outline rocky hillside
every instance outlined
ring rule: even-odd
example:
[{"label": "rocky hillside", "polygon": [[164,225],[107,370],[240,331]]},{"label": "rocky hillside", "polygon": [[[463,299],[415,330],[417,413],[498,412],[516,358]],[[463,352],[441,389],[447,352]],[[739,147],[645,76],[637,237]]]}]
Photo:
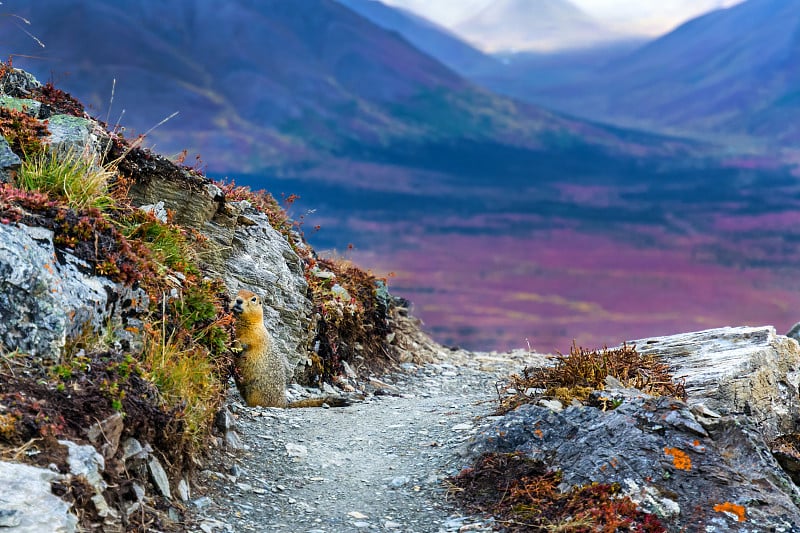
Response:
[{"label": "rocky hillside", "polygon": [[[177,530],[181,512],[168,501],[187,488],[193,471],[226,435],[213,429],[233,371],[232,315],[228,309],[230,295],[242,287],[263,295],[267,325],[277,348],[288,358],[286,374],[312,389],[338,387],[340,392],[365,392],[364,382],[355,377],[411,359],[407,346],[415,345],[414,358],[436,349],[412,324],[402,302],[389,295],[384,282],[350,264],[318,257],[277,202],[268,194],[215,183],[199,173],[146,150],[87,116],[81,104],[65,93],[5,64],[0,69],[0,310],[0,455],[56,470],[24,470],[1,463],[2,476],[42,476],[45,481],[57,480],[61,496],[72,505],[81,526],[88,529]],[[31,517],[18,507],[19,519],[51,523],[53,516]],[[65,529],[76,519],[58,507]]]}]

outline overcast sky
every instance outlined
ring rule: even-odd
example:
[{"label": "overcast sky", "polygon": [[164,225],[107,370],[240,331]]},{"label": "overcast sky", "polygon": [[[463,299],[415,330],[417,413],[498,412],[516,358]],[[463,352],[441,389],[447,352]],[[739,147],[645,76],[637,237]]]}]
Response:
[{"label": "overcast sky", "polygon": [[[592,16],[614,29],[627,33],[637,33],[651,35],[657,35],[665,33],[687,20],[712,9],[730,6],[743,0],[570,0],[576,5]],[[416,12],[445,26],[453,26],[495,0],[382,0],[387,4],[401,6]],[[528,0],[534,3],[538,0]]]}]

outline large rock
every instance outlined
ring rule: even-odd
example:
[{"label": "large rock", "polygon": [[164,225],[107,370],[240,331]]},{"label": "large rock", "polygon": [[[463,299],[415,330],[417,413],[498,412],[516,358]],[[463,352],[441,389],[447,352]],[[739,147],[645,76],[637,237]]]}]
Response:
[{"label": "large rock", "polygon": [[470,449],[473,458],[485,451],[513,452],[519,451],[562,472],[564,487],[593,483],[619,483],[624,493],[637,502],[643,510],[659,516],[670,532],[693,531],[702,523],[705,531],[759,532],[764,531],[799,531],[800,523],[800,493],[769,452],[755,423],[744,416],[719,416],[707,409],[697,408],[697,415],[683,402],[667,398],[641,397],[628,397],[615,410],[605,411],[591,407],[571,407],[558,413],[541,406],[524,405],[496,422],[473,442]]},{"label": "large rock", "polygon": [[21,165],[21,159],[12,151],[10,146],[6,140],[0,135],[0,183],[7,183],[15,176]]},{"label": "large rock", "polygon": [[49,470],[16,463],[0,462],[0,515],[4,522],[3,532],[12,533],[39,533],[43,532],[60,533],[70,533],[76,530],[77,518],[69,512],[70,505],[52,494],[50,483],[61,476]]},{"label": "large rock", "polygon": [[703,404],[723,414],[743,414],[749,416],[769,441],[780,435],[795,432],[800,415],[800,344],[795,340],[777,334],[773,326],[756,327],[729,327],[676,335],[631,341],[640,353],[656,353],[670,365],[674,376],[684,378],[689,405]]},{"label": "large rock", "polygon": [[53,151],[58,154],[82,155],[90,158],[94,161],[98,161],[102,151],[100,129],[95,121],[70,115],[56,114],[48,118],[48,128],[51,134],[48,140]]},{"label": "large rock", "polygon": [[144,175],[129,191],[135,205],[154,205],[161,202],[172,212],[175,222],[198,230],[209,238],[201,255],[205,270],[211,275],[220,277],[233,295],[242,287],[260,294],[265,304],[265,325],[272,335],[275,345],[286,357],[290,365],[286,376],[291,377],[294,367],[306,361],[311,335],[311,302],[308,298],[303,263],[285,238],[272,227],[267,216],[251,207],[248,202],[226,202],[221,191],[207,179],[184,171],[177,173],[156,156],[152,160],[143,162],[138,170]]},{"label": "large rock", "polygon": [[777,335],[773,326],[724,328],[632,341],[640,353],[657,353],[685,383],[687,401],[650,397],[634,389],[622,389],[617,380],[607,379],[606,390],[598,393],[620,406],[608,411],[582,405],[557,412],[541,405],[525,405],[497,420],[490,428],[475,439],[468,449],[473,458],[484,452],[522,452],[563,473],[564,487],[595,482],[620,484],[623,490],[646,511],[661,516],[669,531],[695,531],[700,523],[706,531],[800,531],[800,492],[775,459],[767,445],[780,435],[795,433],[799,418],[800,348],[796,340]]},{"label": "large rock", "polygon": [[[308,286],[305,278],[303,262],[291,247],[285,237],[272,228],[267,216],[250,207],[247,202],[225,204],[227,209],[219,213],[205,227],[205,231],[224,253],[224,262],[211,267],[222,277],[234,293],[243,288],[259,293],[265,305],[264,320],[278,350],[285,354],[290,365],[286,376],[290,378],[297,364],[305,363],[311,336],[311,302],[307,296]],[[235,219],[237,224],[231,228],[230,222]]]},{"label": "large rock", "polygon": [[[132,318],[147,307],[147,296],[142,292],[117,285],[106,278],[86,275],[86,264],[63,250],[56,254],[52,231],[42,228],[32,228],[22,224],[14,225],[0,224],[0,339],[0,343],[6,350],[17,350],[32,355],[57,361],[68,338],[75,338],[85,333],[87,328],[98,333],[110,322],[118,326],[119,338],[131,334],[123,329],[123,316]],[[139,310],[126,307],[132,305],[142,306]]]}]

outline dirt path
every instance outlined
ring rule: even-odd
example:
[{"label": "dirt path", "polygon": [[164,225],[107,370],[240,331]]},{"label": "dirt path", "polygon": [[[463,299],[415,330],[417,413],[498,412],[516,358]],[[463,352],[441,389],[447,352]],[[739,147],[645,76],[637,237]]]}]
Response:
[{"label": "dirt path", "polygon": [[448,500],[443,480],[468,465],[459,452],[465,442],[485,425],[494,405],[496,379],[522,367],[519,354],[498,356],[454,356],[447,363],[410,367],[408,373],[383,378],[400,396],[373,396],[351,407],[327,409],[250,409],[233,400],[231,408],[237,416],[237,430],[247,450],[235,453],[223,452],[214,470],[204,471],[200,476],[201,485],[192,496],[194,531],[243,531],[329,533],[369,531],[415,532],[491,531],[491,522],[478,517],[463,517]]}]

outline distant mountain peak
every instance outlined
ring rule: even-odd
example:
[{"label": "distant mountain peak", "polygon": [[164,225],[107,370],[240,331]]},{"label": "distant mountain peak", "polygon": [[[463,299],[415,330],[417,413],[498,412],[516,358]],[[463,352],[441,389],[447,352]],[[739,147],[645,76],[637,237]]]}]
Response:
[{"label": "distant mountain peak", "polygon": [[453,28],[455,32],[477,47],[488,52],[519,51],[550,51],[559,49],[582,48],[599,43],[621,39],[625,37],[610,30],[594,19],[568,0],[495,0],[468,19]]}]

